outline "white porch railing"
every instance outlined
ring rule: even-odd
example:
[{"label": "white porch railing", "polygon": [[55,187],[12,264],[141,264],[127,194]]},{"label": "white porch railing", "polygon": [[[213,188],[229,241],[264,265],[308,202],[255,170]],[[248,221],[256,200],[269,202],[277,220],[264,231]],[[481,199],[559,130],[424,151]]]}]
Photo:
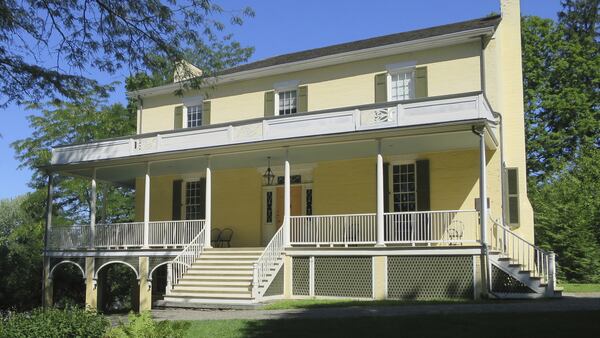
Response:
[{"label": "white porch railing", "polygon": [[179,279],[183,276],[196,260],[202,253],[204,248],[205,240],[206,233],[204,227],[190,242],[188,245],[186,245],[179,255],[178,255],[173,259],[172,264],[171,285],[173,286],[177,285]]},{"label": "white porch railing", "polygon": [[544,250],[526,240],[522,237],[490,217],[492,223],[489,229],[489,235],[488,237],[490,249],[500,252],[504,256],[510,258],[512,263],[516,263],[522,265],[521,270],[530,271],[530,275],[543,278],[554,290],[556,281],[555,272],[555,254]]},{"label": "white porch railing", "polygon": [[376,216],[374,212],[367,214],[329,215],[292,216],[290,222],[290,243],[293,245],[336,245],[363,244],[372,244],[376,243]]},{"label": "white porch railing", "polygon": [[[95,228],[95,234],[92,245],[92,233],[90,225],[78,225],[70,227],[55,227],[49,230],[48,235],[48,249],[79,249],[92,247],[105,249],[116,248],[141,247],[144,245],[144,222],[133,222],[131,223],[97,224]],[[188,220],[184,221],[158,221],[149,223],[148,245],[151,247],[163,247],[184,246],[191,242],[204,227],[204,220]]]},{"label": "white porch railing", "polygon": [[276,275],[283,263],[283,254],[285,247],[284,226],[281,226],[265,248],[263,252],[254,265],[253,270],[253,275],[252,294],[255,299],[264,295],[264,293]]},{"label": "white porch railing", "polygon": [[440,211],[397,212],[389,213],[384,213],[384,243],[395,244],[431,244],[435,243],[450,244],[476,243],[480,241],[479,230],[479,213],[475,210],[446,210]]}]

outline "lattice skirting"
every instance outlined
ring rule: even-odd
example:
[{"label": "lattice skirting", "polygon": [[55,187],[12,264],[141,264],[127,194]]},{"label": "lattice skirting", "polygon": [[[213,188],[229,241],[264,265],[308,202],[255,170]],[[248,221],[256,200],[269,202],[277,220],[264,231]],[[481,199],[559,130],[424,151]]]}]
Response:
[{"label": "lattice skirting", "polygon": [[389,256],[387,264],[387,292],[388,298],[397,299],[425,299],[462,298],[473,298],[474,290],[473,256]]},{"label": "lattice skirting", "polygon": [[533,293],[535,292],[525,285],[525,284],[511,276],[497,267],[492,264],[492,291],[500,293]]},{"label": "lattice skirting", "polygon": [[308,257],[296,257],[292,259],[292,294],[295,296],[310,296],[310,274],[309,270],[310,258]]}]

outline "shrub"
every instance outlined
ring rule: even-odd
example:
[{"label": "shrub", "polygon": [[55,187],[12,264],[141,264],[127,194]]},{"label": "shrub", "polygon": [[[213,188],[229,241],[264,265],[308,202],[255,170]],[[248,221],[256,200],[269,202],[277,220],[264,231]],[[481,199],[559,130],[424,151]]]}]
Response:
[{"label": "shrub", "polygon": [[25,338],[32,337],[36,338],[43,337],[54,337],[58,338],[69,337],[103,337],[109,326],[108,320],[103,316],[91,311],[73,307],[63,309],[50,308],[46,310],[39,308],[30,312],[16,313],[6,313],[0,322],[0,337],[6,337]]},{"label": "shrub", "polygon": [[190,327],[190,323],[186,322],[180,322],[162,321],[158,322],[153,320],[149,312],[144,312],[138,315],[133,313],[128,316],[128,323],[121,323],[117,326],[113,328],[107,333],[107,337],[112,338],[164,338],[179,338],[183,337]]}]

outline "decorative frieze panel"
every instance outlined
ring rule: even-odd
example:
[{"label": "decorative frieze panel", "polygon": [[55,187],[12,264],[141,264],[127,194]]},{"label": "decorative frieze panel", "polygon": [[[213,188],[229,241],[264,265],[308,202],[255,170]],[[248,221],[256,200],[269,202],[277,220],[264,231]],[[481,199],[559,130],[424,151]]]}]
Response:
[{"label": "decorative frieze panel", "polygon": [[385,108],[380,108],[364,110],[360,110],[360,127],[378,126],[384,124],[396,124],[397,120],[397,115],[398,107],[383,107]]}]

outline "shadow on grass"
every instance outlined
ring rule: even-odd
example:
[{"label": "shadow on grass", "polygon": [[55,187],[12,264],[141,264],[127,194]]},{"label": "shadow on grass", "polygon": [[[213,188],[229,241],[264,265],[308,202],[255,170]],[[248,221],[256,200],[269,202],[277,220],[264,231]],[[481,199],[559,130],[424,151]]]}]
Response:
[{"label": "shadow on grass", "polygon": [[457,314],[433,314],[396,317],[370,317],[307,319],[251,320],[203,321],[193,322],[192,327],[188,333],[188,337],[287,337],[400,337],[404,336],[431,337],[481,337],[482,333],[487,337],[569,337],[588,336],[600,330],[600,311],[576,312],[532,313],[525,314],[521,313]]}]

